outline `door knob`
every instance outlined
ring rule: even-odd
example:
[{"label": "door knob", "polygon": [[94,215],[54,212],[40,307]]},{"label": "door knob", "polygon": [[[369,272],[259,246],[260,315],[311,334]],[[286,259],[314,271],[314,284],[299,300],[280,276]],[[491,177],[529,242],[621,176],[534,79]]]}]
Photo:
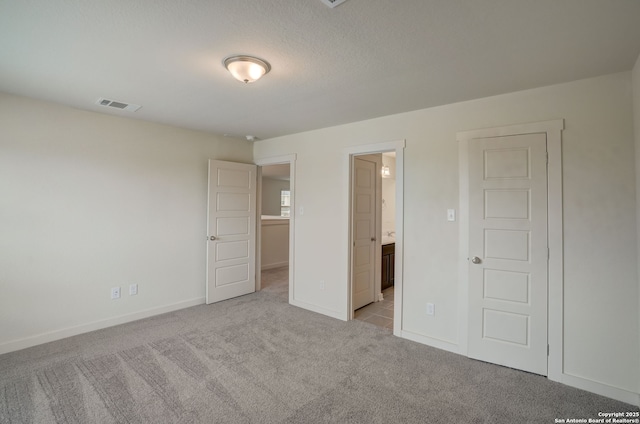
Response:
[{"label": "door knob", "polygon": [[471,262],[474,264],[480,264],[482,261],[479,257],[475,256],[471,259]]},{"label": "door knob", "polygon": [[213,235],[209,237],[209,240],[213,241],[217,239],[215,235],[214,237]]},{"label": "door knob", "polygon": [[377,240],[376,239],[375,237],[371,237],[371,241],[373,242]]}]

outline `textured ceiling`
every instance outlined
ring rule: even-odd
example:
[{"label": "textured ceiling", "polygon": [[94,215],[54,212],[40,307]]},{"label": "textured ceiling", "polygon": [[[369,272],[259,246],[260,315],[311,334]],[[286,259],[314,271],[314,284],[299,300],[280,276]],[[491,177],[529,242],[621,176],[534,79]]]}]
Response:
[{"label": "textured ceiling", "polygon": [[[428,107],[632,69],[640,50],[640,0],[350,0],[332,10],[319,0],[0,0],[0,91],[62,103],[69,106],[223,134],[266,138]],[[273,70],[261,80],[248,86],[234,80],[221,65],[222,58],[234,54],[252,54],[270,61]],[[93,103],[100,97],[143,105],[136,113],[101,108]]]}]

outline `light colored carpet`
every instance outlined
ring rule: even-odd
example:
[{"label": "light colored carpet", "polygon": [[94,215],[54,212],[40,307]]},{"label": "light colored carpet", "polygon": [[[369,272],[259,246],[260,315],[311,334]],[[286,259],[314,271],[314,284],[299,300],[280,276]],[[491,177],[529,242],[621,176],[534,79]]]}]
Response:
[{"label": "light colored carpet", "polygon": [[261,292],[212,305],[203,305],[71,338],[0,356],[0,423],[384,423],[553,423],[555,418],[596,418],[599,411],[638,411],[636,407],[555,383],[542,377],[477,361],[394,337],[388,331],[360,321],[343,322],[287,305],[286,284],[267,284]]}]

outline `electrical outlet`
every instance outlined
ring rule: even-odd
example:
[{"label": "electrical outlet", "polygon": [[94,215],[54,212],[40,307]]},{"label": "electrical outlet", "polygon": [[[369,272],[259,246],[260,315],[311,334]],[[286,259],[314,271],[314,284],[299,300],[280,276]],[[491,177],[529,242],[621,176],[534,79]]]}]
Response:
[{"label": "electrical outlet", "polygon": [[121,298],[120,297],[120,287],[113,287],[111,290],[111,298],[112,300]]},{"label": "electrical outlet", "polygon": [[325,282],[324,280],[320,280],[320,290],[325,290]]},{"label": "electrical outlet", "polygon": [[136,284],[131,284],[129,287],[129,295],[137,295],[138,293],[138,285]]},{"label": "electrical outlet", "polygon": [[448,209],[447,212],[447,221],[448,221],[452,222],[456,220],[456,218],[455,209]]},{"label": "electrical outlet", "polygon": [[432,316],[436,315],[435,314],[435,305],[432,303],[427,303],[426,308],[426,314]]}]

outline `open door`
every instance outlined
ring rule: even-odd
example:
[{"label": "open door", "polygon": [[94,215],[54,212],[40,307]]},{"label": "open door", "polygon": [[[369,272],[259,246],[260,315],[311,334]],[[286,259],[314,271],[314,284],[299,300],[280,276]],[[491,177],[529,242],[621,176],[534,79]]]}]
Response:
[{"label": "open door", "polygon": [[376,263],[376,242],[377,238],[376,211],[377,180],[378,172],[377,163],[360,157],[354,157],[353,161],[354,165],[352,184],[352,238],[353,242],[352,251],[352,310],[358,309],[375,301]]},{"label": "open door", "polygon": [[207,228],[208,234],[207,249],[206,304],[212,303],[255,292],[256,210],[256,165],[209,160],[209,182]]}]

